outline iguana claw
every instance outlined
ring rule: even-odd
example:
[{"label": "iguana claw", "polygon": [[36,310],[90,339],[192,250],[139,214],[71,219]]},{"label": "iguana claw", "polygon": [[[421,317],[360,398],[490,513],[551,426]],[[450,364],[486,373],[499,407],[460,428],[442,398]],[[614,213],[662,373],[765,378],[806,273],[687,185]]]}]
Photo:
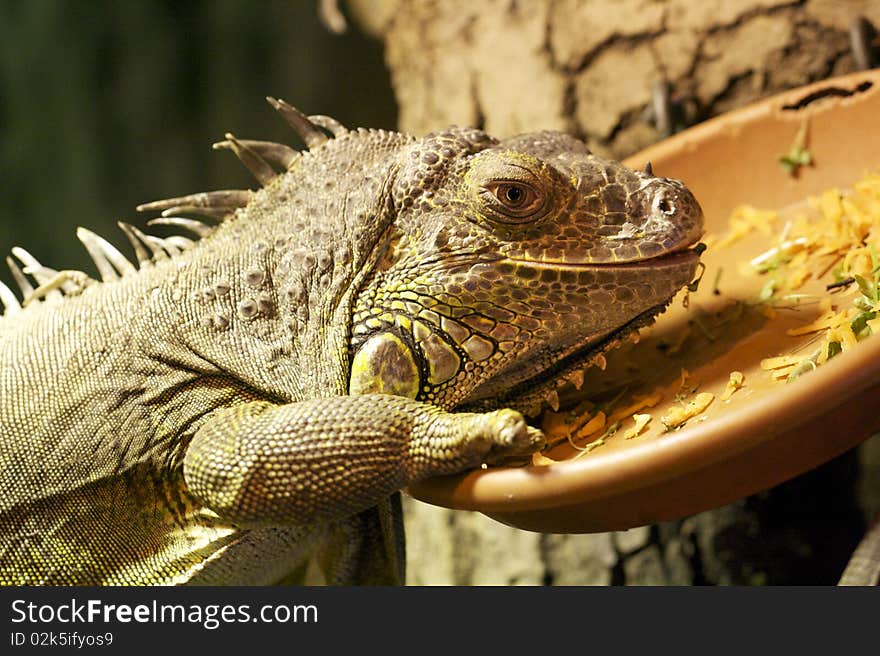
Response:
[{"label": "iguana claw", "polygon": [[478,416],[485,428],[484,436],[488,443],[484,458],[487,463],[494,464],[516,457],[528,455],[541,448],[547,442],[544,434],[538,429],[529,426],[521,413],[510,409],[502,409]]}]

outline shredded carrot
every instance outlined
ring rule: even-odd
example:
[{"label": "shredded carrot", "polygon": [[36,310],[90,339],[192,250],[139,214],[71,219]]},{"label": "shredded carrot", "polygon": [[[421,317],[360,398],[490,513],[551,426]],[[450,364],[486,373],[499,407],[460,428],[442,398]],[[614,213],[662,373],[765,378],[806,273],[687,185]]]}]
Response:
[{"label": "shredded carrot", "polygon": [[724,391],[720,397],[723,402],[731,398],[733,394],[744,386],[744,374],[739,371],[732,371],[729,375],[728,381]]},{"label": "shredded carrot", "polygon": [[633,414],[634,426],[630,428],[625,432],[624,437],[626,439],[631,439],[641,434],[645,429],[653,417],[649,414]]},{"label": "shredded carrot", "polygon": [[681,425],[690,419],[706,410],[715,398],[713,394],[706,392],[698,394],[684,406],[672,406],[662,418],[661,416],[661,421],[667,429],[675,428]]}]

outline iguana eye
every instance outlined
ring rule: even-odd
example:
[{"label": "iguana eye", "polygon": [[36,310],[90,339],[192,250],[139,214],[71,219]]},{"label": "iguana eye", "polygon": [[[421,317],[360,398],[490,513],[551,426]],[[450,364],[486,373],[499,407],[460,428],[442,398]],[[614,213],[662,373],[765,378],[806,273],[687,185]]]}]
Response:
[{"label": "iguana eye", "polygon": [[511,219],[520,220],[531,219],[544,205],[544,197],[532,187],[522,182],[506,181],[488,183],[484,188],[489,195],[492,208],[497,212]]}]

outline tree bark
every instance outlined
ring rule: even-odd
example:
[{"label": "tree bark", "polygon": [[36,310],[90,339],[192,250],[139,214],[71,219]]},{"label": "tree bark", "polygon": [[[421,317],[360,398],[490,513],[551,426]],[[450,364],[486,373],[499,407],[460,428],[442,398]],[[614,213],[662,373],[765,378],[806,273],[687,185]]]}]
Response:
[{"label": "tree bark", "polygon": [[387,0],[351,0],[349,5],[361,27],[383,39],[400,111],[399,128],[419,135],[451,124],[476,125],[499,137],[542,128],[567,130],[583,137],[596,152],[622,157],[658,140],[658,131],[645,118],[655,83],[665,81],[684,111],[684,121],[690,124],[779,91],[854,69],[848,29],[853,18],[860,14],[880,25],[880,3],[876,0],[586,0],[525,1],[507,0],[446,0],[442,2]]},{"label": "tree bark", "polygon": [[[399,128],[419,135],[454,124],[479,126],[498,137],[542,129],[564,130],[581,136],[596,153],[623,158],[662,137],[652,105],[656,87],[667,86],[676,130],[779,91],[854,70],[849,27],[858,14],[880,26],[880,0],[730,0],[704,1],[680,0],[430,1],[351,0],[348,7],[361,28],[382,39],[399,108]],[[411,500],[406,504],[410,584],[835,584],[864,528],[865,515],[877,512],[879,441],[874,441],[782,486],[731,505],[679,521],[605,535],[543,535],[515,530],[477,514],[433,508]]]}]

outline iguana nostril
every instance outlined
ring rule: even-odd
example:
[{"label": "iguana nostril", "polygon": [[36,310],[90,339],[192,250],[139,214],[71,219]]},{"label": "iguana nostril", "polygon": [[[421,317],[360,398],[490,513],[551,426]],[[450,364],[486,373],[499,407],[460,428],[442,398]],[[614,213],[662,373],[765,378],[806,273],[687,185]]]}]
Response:
[{"label": "iguana nostril", "polygon": [[662,213],[668,216],[674,215],[675,211],[675,204],[671,201],[666,198],[661,198],[657,204],[657,209]]}]

